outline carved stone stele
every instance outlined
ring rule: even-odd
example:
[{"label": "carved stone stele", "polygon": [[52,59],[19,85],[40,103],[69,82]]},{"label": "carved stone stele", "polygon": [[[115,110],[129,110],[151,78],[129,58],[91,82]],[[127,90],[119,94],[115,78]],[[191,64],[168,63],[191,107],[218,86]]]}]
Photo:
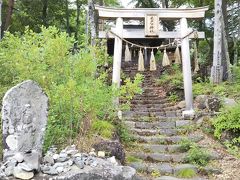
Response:
[{"label": "carved stone stele", "polygon": [[48,110],[48,99],[47,95],[43,92],[42,88],[35,82],[31,80],[27,80],[19,84],[7,91],[3,99],[2,110],[2,120],[3,142],[3,158],[5,159],[10,156],[12,156],[17,152],[21,152],[26,153],[31,152],[34,150],[38,152],[41,157],[42,153],[43,140],[47,122]]}]

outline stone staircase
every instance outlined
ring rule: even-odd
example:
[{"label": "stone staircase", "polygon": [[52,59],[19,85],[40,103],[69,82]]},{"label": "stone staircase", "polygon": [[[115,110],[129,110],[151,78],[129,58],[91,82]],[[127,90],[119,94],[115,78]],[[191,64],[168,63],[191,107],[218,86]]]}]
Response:
[{"label": "stone staircase", "polygon": [[[132,101],[130,111],[123,112],[123,118],[124,122],[134,135],[135,141],[131,148],[128,148],[126,153],[128,165],[134,167],[139,173],[142,179],[153,180],[178,180],[181,178],[177,178],[177,174],[185,169],[193,169],[197,174],[198,170],[197,167],[193,165],[185,163],[186,152],[182,151],[180,143],[182,140],[187,139],[196,142],[200,141],[203,137],[189,133],[186,129],[192,125],[193,121],[182,118],[182,109],[175,104],[169,101],[163,88],[155,85],[155,79],[160,77],[159,70],[155,72],[145,71],[140,73],[144,75],[144,80],[142,84],[143,92],[141,95],[136,95]],[[128,66],[123,68],[124,73],[128,76],[133,77],[137,72],[136,65],[134,66]],[[201,180],[206,178],[197,176],[191,179],[197,179]]]}]

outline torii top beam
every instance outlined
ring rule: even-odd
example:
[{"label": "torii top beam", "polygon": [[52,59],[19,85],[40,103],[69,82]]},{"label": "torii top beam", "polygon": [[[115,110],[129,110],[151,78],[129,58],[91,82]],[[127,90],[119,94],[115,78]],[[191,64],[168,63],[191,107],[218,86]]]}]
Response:
[{"label": "torii top beam", "polygon": [[133,8],[129,9],[123,8],[110,8],[106,7],[96,6],[95,8],[98,12],[99,18],[104,19],[115,19],[121,17],[119,18],[130,19],[144,19],[146,14],[157,14],[160,19],[179,19],[183,18],[192,19],[199,19],[204,17],[205,13],[208,9],[208,7],[190,8],[140,8]]}]

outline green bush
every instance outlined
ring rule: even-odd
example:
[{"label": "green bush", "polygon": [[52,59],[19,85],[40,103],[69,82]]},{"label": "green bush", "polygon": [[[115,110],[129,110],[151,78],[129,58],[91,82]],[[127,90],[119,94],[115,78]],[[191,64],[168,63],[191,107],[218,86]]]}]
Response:
[{"label": "green bush", "polygon": [[[93,48],[83,44],[78,53],[73,54],[71,50],[73,46],[74,40],[65,33],[53,27],[43,28],[41,33],[35,33],[27,28],[23,35],[17,34],[13,34],[6,32],[4,37],[0,44],[0,95],[2,98],[6,90],[24,80],[31,79],[39,83],[47,94],[50,100],[49,116],[47,130],[45,138],[45,148],[54,144],[58,146],[64,146],[68,143],[72,142],[80,132],[87,131],[91,128],[91,123],[98,120],[110,120],[115,114],[115,109],[112,102],[113,98],[120,93],[123,97],[125,92],[120,92],[106,84],[107,78],[107,73],[103,71],[98,67],[103,67],[104,63],[110,59],[106,53],[104,46]],[[132,86],[131,95],[136,92],[136,83],[132,82],[128,82],[127,86]]]},{"label": "green bush", "polygon": [[207,150],[202,149],[195,145],[193,145],[188,152],[186,159],[187,162],[190,163],[200,166],[206,166],[208,163],[210,159],[210,155],[205,151]]},{"label": "green bush", "polygon": [[177,177],[182,178],[192,178],[198,175],[196,174],[195,170],[191,169],[183,169],[177,172]]},{"label": "green bush", "polygon": [[187,139],[182,139],[179,144],[180,146],[180,150],[183,152],[185,152],[189,150],[194,144],[192,141],[186,138]]},{"label": "green bush", "polygon": [[222,109],[222,110],[221,114],[216,117],[213,121],[213,125],[215,129],[214,134],[217,138],[221,138],[223,132],[227,131],[233,134],[235,134],[239,136],[235,138],[239,138],[240,130],[240,104],[236,105],[237,106]]},{"label": "green bush", "polygon": [[91,129],[92,133],[96,134],[102,137],[110,139],[110,137],[111,139],[115,129],[114,127],[111,123],[107,121],[97,120],[98,121],[94,121],[92,124]]},{"label": "green bush", "polygon": [[160,79],[157,79],[156,82],[158,85],[165,86],[167,85],[175,88],[181,88],[183,85],[183,77],[180,66],[176,64],[173,65],[162,74],[164,75],[161,75]]}]

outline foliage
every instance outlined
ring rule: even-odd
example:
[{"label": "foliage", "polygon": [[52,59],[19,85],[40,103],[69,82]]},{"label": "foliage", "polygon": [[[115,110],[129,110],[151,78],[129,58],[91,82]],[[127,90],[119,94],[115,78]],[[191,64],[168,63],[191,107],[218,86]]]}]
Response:
[{"label": "foliage", "polygon": [[200,148],[196,145],[192,145],[189,151],[188,152],[186,159],[187,162],[190,163],[200,166],[206,166],[208,163],[210,159],[210,155],[206,152],[206,150]]},{"label": "foliage", "polygon": [[180,66],[175,64],[171,67],[172,68],[166,69],[166,70],[160,78],[160,79],[157,80],[157,84],[160,85],[164,85],[162,86],[166,85],[176,88],[181,88],[183,85],[183,78]]},{"label": "foliage", "polygon": [[168,97],[168,100],[171,102],[175,103],[180,99],[178,95],[176,93],[172,93],[172,91]]},{"label": "foliage", "polygon": [[117,130],[117,132],[122,142],[123,143],[128,146],[128,145],[132,145],[131,144],[134,140],[134,139],[133,135],[127,126],[122,122],[118,122],[116,126]]},{"label": "foliage", "polygon": [[[63,31],[71,31],[68,33],[72,34],[77,31],[84,32],[86,23],[86,6],[88,2],[87,0],[70,0],[72,1],[64,0],[36,0],[32,1],[27,0],[23,0],[19,1],[15,1],[13,9],[12,19],[11,24],[8,30],[11,32],[19,32],[24,33],[25,26],[29,26],[29,28],[35,32],[41,32],[41,26],[49,27],[50,26],[55,26]],[[94,2],[98,4],[102,3],[106,6],[119,6],[119,0],[98,0]],[[3,0],[3,25],[5,24],[5,20],[7,15],[8,4],[8,0]],[[78,14],[76,6],[80,6],[79,18],[79,22],[76,22]],[[69,27],[67,27],[67,19],[69,19]]]},{"label": "foliage", "polygon": [[127,155],[126,160],[128,163],[138,162],[142,162],[142,160],[134,156],[128,156]]},{"label": "foliage", "polygon": [[143,92],[140,86],[142,82],[144,76],[138,73],[137,73],[132,82],[130,78],[125,79],[123,83],[125,85],[120,87],[119,97],[125,102],[126,102],[122,107],[123,111],[125,109],[128,109],[131,102],[130,102],[133,98],[135,94],[141,94]]},{"label": "foliage", "polygon": [[[214,134],[217,138],[221,138],[222,134],[226,131],[234,134],[238,136],[239,136],[240,132],[240,104],[236,105],[237,106],[222,109],[222,110],[221,114],[216,117],[213,121],[213,125],[215,129]],[[236,138],[236,143],[239,143]]]},{"label": "foliage", "polygon": [[177,172],[177,177],[182,178],[192,178],[196,176],[197,175],[194,169],[193,169],[187,168],[189,169],[183,169]]},{"label": "foliage", "polygon": [[[4,38],[0,44],[0,63],[1,77],[0,82],[1,86],[0,93],[1,97],[12,86],[27,79],[31,79],[39,83],[47,94],[50,100],[49,117],[48,126],[46,134],[45,143],[46,148],[53,144],[63,146],[67,143],[71,143],[79,133],[86,134],[91,127],[92,123],[96,121],[98,122],[95,127],[97,130],[103,130],[103,126],[112,127],[108,124],[101,123],[97,120],[104,120],[109,121],[114,116],[115,112],[112,101],[119,92],[106,84],[107,74],[96,67],[103,67],[106,60],[105,50],[102,48],[94,48],[83,45],[85,47],[80,49],[78,53],[73,54],[70,50],[73,45],[73,39],[66,34],[61,32],[56,27],[43,28],[41,33],[35,33],[27,28],[24,35],[6,33]],[[125,93],[133,95],[134,91],[137,87],[135,83],[128,82],[124,88],[130,88],[130,91],[120,93],[123,97]],[[99,132],[101,134],[109,137],[109,133]],[[97,124],[102,128],[96,128]]]},{"label": "foliage", "polygon": [[114,128],[113,124],[112,124],[108,121],[96,120],[98,121],[94,121],[92,124],[91,128],[91,132],[105,138],[109,138],[108,139],[112,138],[112,136],[114,132],[115,128]]},{"label": "foliage", "polygon": [[[240,159],[240,151],[239,147],[233,144],[233,142],[225,141],[224,144],[226,147],[228,152],[233,155]],[[238,142],[240,142],[239,139],[238,137]]]},{"label": "foliage", "polygon": [[163,54],[159,49],[155,55],[156,63],[157,61],[160,65],[161,63],[163,58]]},{"label": "foliage", "polygon": [[186,151],[190,150],[190,149],[194,144],[192,141],[186,138],[187,139],[182,139],[179,144],[180,145],[180,149],[182,152],[186,152]]},{"label": "foliage", "polygon": [[161,176],[161,172],[160,174],[159,170],[154,170],[151,172],[151,176],[155,178],[156,178]]}]

